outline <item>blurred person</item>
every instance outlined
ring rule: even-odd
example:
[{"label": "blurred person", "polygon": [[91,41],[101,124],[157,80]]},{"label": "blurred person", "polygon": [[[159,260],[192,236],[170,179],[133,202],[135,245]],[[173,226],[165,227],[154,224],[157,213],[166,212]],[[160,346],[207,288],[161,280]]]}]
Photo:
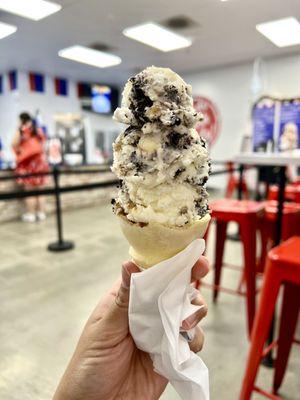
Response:
[{"label": "blurred person", "polygon": [[[154,371],[150,355],[138,349],[129,331],[128,310],[131,274],[141,272],[133,262],[125,262],[122,267],[122,277],[114,284],[109,292],[96,307],[89,318],[83,331],[71,360],[58,386],[53,400],[113,400],[117,399],[128,400],[158,400],[168,384],[168,380]],[[198,324],[207,314],[207,306],[200,293],[192,303],[203,307],[182,322],[182,330],[187,331],[195,327],[195,334],[190,339],[189,344],[191,351],[198,352],[202,349],[204,341],[204,334]],[[199,280],[207,274],[209,269],[207,259],[201,256],[192,269],[192,281]]]},{"label": "blurred person", "polygon": [[[20,126],[13,139],[12,146],[16,156],[16,167],[15,171],[17,175],[24,175],[34,173],[49,172],[49,166],[47,162],[44,148],[44,144],[46,139],[42,130],[36,127],[36,125],[29,113],[24,112],[19,115],[20,122]],[[30,197],[25,198],[26,213],[22,215],[22,220],[26,222],[34,222],[37,220],[44,220],[46,217],[44,206],[44,199],[40,196]],[[25,190],[30,190],[44,186],[46,180],[46,176],[35,176],[31,177],[17,178],[17,183],[21,185]]]}]

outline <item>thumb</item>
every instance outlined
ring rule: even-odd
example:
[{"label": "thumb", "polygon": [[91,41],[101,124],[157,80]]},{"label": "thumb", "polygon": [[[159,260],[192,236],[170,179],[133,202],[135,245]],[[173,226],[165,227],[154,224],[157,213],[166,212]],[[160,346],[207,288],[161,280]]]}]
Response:
[{"label": "thumb", "polygon": [[112,303],[111,306],[104,319],[108,321],[116,327],[128,327],[128,310],[130,287],[131,273],[141,272],[139,269],[133,262],[129,261],[122,264],[122,278],[120,287],[116,295],[115,299]]}]

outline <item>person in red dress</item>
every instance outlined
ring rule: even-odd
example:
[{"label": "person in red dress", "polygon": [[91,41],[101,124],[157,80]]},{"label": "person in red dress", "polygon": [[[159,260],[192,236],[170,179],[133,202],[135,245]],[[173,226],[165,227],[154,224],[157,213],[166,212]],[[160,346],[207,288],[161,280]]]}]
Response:
[{"label": "person in red dress", "polygon": [[[20,123],[20,127],[17,131],[13,139],[12,146],[16,156],[16,167],[15,171],[17,175],[23,175],[42,172],[49,172],[49,167],[44,148],[45,136],[42,130],[36,127],[34,120],[28,112],[24,112],[19,115]],[[44,220],[46,216],[44,208],[44,199],[40,196],[35,197],[29,197],[25,198],[26,212],[22,217],[23,221],[30,222],[34,222],[37,220]],[[44,186],[48,177],[44,175],[45,176],[23,177],[17,178],[17,183],[27,190],[35,189]]]}]

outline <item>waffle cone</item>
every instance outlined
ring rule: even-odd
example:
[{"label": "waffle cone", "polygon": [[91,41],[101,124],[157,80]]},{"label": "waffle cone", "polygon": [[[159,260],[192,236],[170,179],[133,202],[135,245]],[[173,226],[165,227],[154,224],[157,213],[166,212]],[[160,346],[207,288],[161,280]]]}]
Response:
[{"label": "waffle cone", "polygon": [[198,238],[203,238],[211,217],[207,213],[203,218],[196,222],[182,227],[175,227],[173,228],[162,225],[158,223],[150,223],[142,227],[135,223],[130,222],[125,216],[118,215],[123,233],[130,245],[129,253],[135,263],[140,267],[146,269],[158,263],[175,255],[184,249],[194,240]]}]

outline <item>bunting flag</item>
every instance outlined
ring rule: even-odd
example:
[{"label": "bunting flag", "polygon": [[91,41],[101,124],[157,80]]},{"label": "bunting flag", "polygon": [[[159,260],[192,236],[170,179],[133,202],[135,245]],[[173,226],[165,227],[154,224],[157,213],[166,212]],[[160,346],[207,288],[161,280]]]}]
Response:
[{"label": "bunting flag", "polygon": [[78,96],[79,98],[86,97],[90,97],[91,95],[91,85],[87,83],[79,82],[77,85],[77,90]]},{"label": "bunting flag", "polygon": [[65,79],[56,77],[55,79],[54,77],[55,93],[57,95],[68,96],[68,81]]},{"label": "bunting flag", "polygon": [[3,92],[3,77],[4,76],[0,75],[0,94],[4,93]]},{"label": "bunting flag", "polygon": [[40,92],[44,92],[44,75],[38,73],[30,72],[29,73],[29,86],[31,91]]},{"label": "bunting flag", "polygon": [[9,88],[12,92],[12,90],[16,90],[18,85],[17,84],[17,71],[15,70],[11,70],[13,71],[9,71],[8,74]]}]

